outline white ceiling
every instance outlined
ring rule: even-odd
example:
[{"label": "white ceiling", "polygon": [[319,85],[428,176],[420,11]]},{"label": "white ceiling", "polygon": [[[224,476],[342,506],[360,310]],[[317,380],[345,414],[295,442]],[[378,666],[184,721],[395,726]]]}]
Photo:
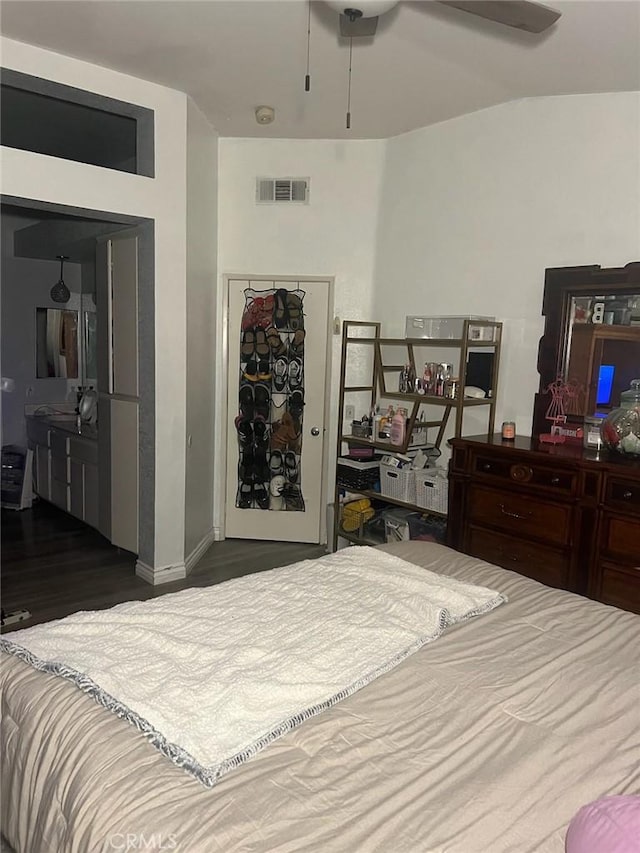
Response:
[{"label": "white ceiling", "polygon": [[[510,100],[533,96],[640,90],[640,0],[546,2],[563,13],[553,28],[538,36],[504,27],[431,1],[403,2],[380,19],[376,38],[354,41],[350,131],[345,128],[349,42],[337,37],[338,15],[319,0],[312,2],[310,55],[311,91],[305,94],[308,7],[306,0],[215,0],[211,2],[132,0],[126,2],[35,0],[8,0],[0,5],[3,35],[175,88],[191,95],[221,136],[307,138],[385,138]],[[257,125],[253,109],[263,103],[276,109],[276,121],[270,125]]]}]

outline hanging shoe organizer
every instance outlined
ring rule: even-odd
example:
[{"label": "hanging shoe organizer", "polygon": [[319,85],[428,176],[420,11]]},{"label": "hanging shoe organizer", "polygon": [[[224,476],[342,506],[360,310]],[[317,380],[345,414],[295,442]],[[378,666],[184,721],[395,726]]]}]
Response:
[{"label": "hanging shoe organizer", "polygon": [[241,509],[258,509],[276,511],[305,511],[301,485],[302,428],[304,403],[304,292],[299,289],[292,291],[282,289],[262,291],[247,288],[240,332],[240,372],[238,412],[235,422],[238,439],[238,487],[235,505]]}]

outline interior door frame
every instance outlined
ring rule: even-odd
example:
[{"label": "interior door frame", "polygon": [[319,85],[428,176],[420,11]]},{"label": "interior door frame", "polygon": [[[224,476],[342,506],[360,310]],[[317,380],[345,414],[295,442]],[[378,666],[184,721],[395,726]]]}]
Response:
[{"label": "interior door frame", "polygon": [[216,441],[215,449],[217,458],[224,459],[224,465],[221,464],[221,475],[218,480],[218,498],[221,509],[220,517],[219,540],[226,539],[226,492],[228,460],[226,450],[227,444],[228,400],[229,332],[229,296],[231,280],[242,280],[258,282],[297,282],[301,284],[317,281],[328,282],[329,288],[327,326],[327,340],[325,356],[325,386],[324,390],[325,422],[323,429],[321,504],[325,509],[320,518],[320,544],[328,543],[326,509],[327,504],[330,425],[327,421],[330,416],[330,397],[332,373],[332,351],[335,286],[335,276],[331,275],[296,276],[274,274],[274,275],[238,273],[224,273],[223,277],[223,293],[220,330],[222,357],[218,375],[220,383],[220,393],[218,397],[220,412],[217,418]]}]

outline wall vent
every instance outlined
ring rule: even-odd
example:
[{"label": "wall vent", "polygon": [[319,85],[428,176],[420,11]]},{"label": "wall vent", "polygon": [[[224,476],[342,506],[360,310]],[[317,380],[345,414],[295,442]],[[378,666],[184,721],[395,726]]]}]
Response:
[{"label": "wall vent", "polygon": [[256,179],[256,203],[260,204],[279,203],[289,203],[308,204],[310,178],[260,178]]}]

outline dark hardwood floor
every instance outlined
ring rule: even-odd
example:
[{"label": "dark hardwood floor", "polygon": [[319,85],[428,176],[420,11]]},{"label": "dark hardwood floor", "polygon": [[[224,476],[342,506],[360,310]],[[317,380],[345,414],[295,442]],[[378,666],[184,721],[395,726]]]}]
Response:
[{"label": "dark hardwood floor", "polygon": [[244,540],[227,540],[213,544],[185,579],[154,587],[134,575],[135,556],[113,546],[98,532],[44,501],[37,501],[30,510],[17,511],[1,510],[2,608],[5,613],[23,609],[32,613],[29,620],[5,626],[2,633],[63,617],[79,610],[104,609],[125,601],[146,599],[187,588],[208,586],[239,576],[280,566],[325,554],[325,546],[293,543]]}]

